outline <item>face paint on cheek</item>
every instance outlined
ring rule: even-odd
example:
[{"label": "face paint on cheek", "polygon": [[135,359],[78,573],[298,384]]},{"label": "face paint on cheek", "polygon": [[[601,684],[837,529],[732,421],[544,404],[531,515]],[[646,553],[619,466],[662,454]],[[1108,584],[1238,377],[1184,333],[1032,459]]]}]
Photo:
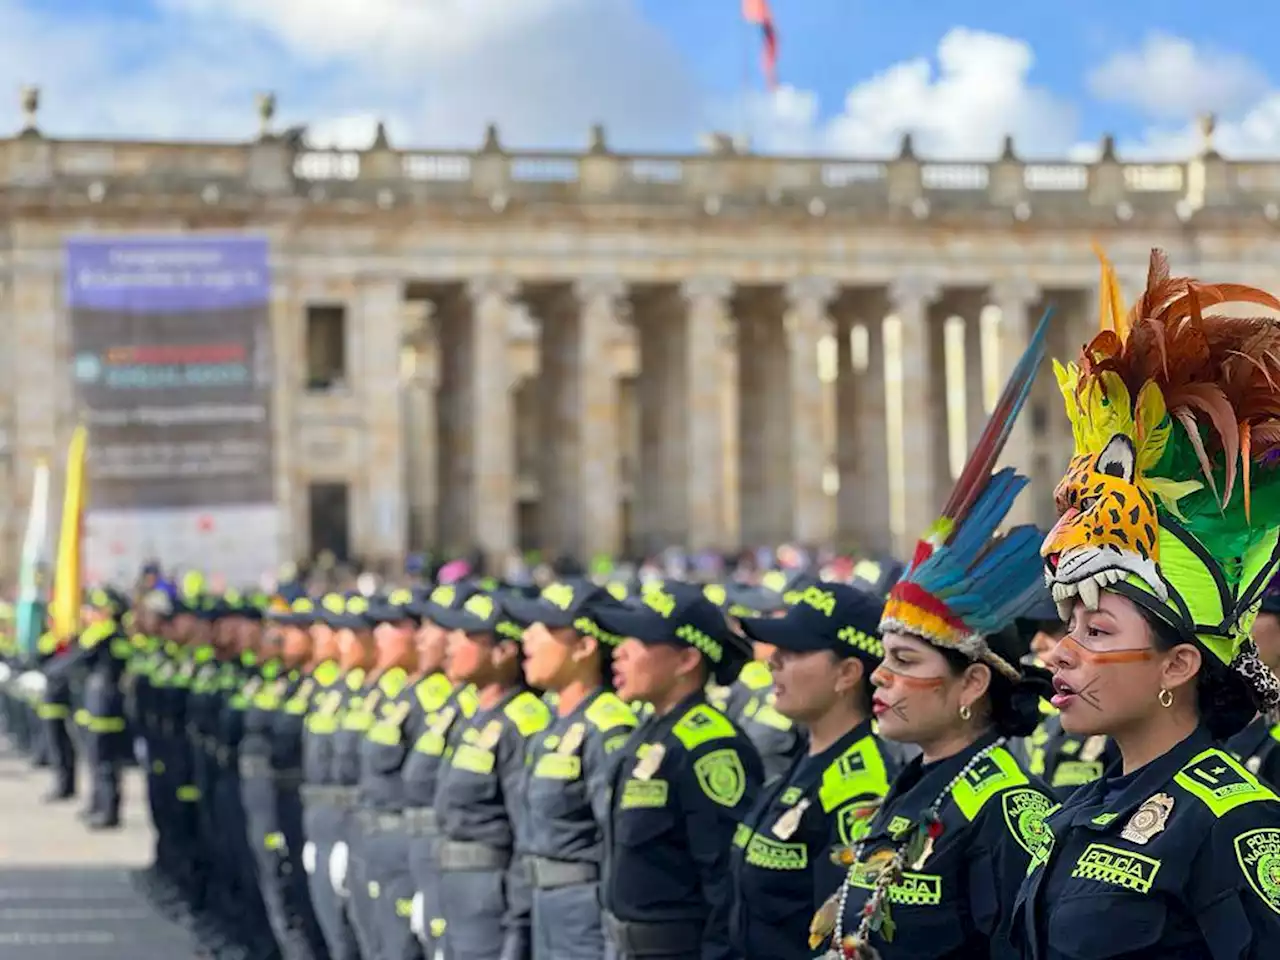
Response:
[{"label": "face paint on cheek", "polygon": [[1063,637],[1064,643],[1072,649],[1082,661],[1097,664],[1127,664],[1145,662],[1154,659],[1156,653],[1151,647],[1141,648],[1129,648],[1107,651],[1097,651],[1083,645],[1069,634]]},{"label": "face paint on cheek", "polygon": [[914,677],[896,672],[882,664],[879,669],[890,679],[883,685],[887,688],[901,684],[903,691],[893,702],[885,701],[887,706],[900,720],[908,721],[907,703],[913,693],[940,691],[944,684],[944,678],[938,677],[926,678]]}]

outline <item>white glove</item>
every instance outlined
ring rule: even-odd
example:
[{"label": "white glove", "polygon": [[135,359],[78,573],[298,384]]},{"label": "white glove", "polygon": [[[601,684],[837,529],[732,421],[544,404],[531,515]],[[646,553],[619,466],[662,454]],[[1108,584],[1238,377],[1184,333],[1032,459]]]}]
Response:
[{"label": "white glove", "polygon": [[348,865],[348,846],[343,842],[336,842],[332,850],[328,865],[329,877],[333,891],[339,896],[344,898],[348,896],[348,891],[346,887],[346,881]]},{"label": "white glove", "polygon": [[410,919],[410,930],[421,942],[426,940],[425,898],[422,892],[416,892],[412,900]]},{"label": "white glove", "polygon": [[41,671],[28,671],[20,675],[17,682],[20,689],[31,698],[42,697],[47,687],[47,679]]},{"label": "white glove", "polygon": [[12,674],[10,667],[6,664],[0,663],[0,685],[5,684],[10,678]]},{"label": "white glove", "polygon": [[307,841],[304,845],[302,851],[302,863],[305,874],[314,875],[316,867],[316,849],[313,842]]}]

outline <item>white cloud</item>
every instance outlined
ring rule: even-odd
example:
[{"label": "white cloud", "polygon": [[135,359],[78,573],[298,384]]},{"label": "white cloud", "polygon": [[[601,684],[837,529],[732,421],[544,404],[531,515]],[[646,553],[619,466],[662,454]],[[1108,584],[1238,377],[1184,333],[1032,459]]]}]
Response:
[{"label": "white cloud", "polygon": [[916,153],[921,157],[986,159],[999,154],[1005,135],[1012,136],[1019,156],[1062,156],[1074,141],[1078,122],[1074,105],[1029,82],[1034,53],[1024,41],[957,27],[941,38],[936,54],[936,65],[925,56],[898,63],[850,88],[838,114],[823,121],[815,95],[784,86],[770,97],[759,95],[750,104],[752,140],[762,149],[789,152],[820,152],[852,156],[883,157],[897,154],[904,133],[911,132]]},{"label": "white cloud", "polygon": [[[582,147],[594,122],[604,123],[612,147],[636,150],[696,149],[700,133],[715,128],[744,135],[761,151],[873,157],[893,156],[907,131],[922,158],[989,158],[1009,134],[1022,157],[1086,156],[1097,144],[1080,145],[1079,106],[1033,82],[1034,51],[1022,40],[958,27],[944,35],[933,54],[902,61],[851,85],[841,102],[824,106],[813,91],[790,87],[726,101],[707,94],[669,39],[643,17],[635,0],[197,0],[155,0],[160,18],[123,24],[120,14],[60,18],[32,0],[0,0],[0,136],[18,126],[17,85],[37,81],[45,91],[40,125],[54,136],[248,138],[256,134],[255,92],[274,89],[280,104],[279,126],[310,123],[312,143],[359,147],[371,142],[376,122],[383,119],[394,145],[477,146],[488,122],[497,122],[504,143],[514,147]],[[1224,113],[1215,142],[1227,156],[1262,156],[1280,151],[1280,91],[1268,93],[1262,73],[1246,61],[1157,34],[1133,51],[1118,53],[1088,76],[1098,95],[1135,106],[1152,126],[1118,145],[1122,155],[1186,157],[1200,142],[1189,120],[1204,108]]]},{"label": "white cloud", "polygon": [[1097,99],[1136,108],[1145,116],[1154,120],[1179,122],[1188,120],[1202,113],[1233,113],[1248,107],[1269,91],[1269,81],[1264,71],[1245,57],[1197,45],[1188,40],[1154,32],[1136,49],[1119,52],[1088,73],[1088,86]]},{"label": "white cloud", "polygon": [[1078,123],[1073,105],[1028,81],[1034,54],[1026,43],[1003,36],[958,28],[947,33],[938,46],[936,75],[930,63],[922,58],[899,64],[850,90],[841,113],[828,127],[828,140],[835,149],[852,154],[879,154],[896,149],[904,132],[911,131],[917,151],[923,156],[936,155],[985,158],[998,153],[1005,135],[1012,136],[1020,156],[1061,153],[1072,141]]}]

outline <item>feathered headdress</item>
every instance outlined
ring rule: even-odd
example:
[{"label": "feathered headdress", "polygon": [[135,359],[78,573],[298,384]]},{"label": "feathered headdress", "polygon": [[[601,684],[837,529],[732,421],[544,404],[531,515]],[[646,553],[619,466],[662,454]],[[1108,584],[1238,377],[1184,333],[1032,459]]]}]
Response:
[{"label": "feathered headdress", "polygon": [[906,633],[985,662],[1016,682],[1020,675],[1016,666],[991,650],[986,640],[1033,607],[1041,587],[1037,559],[1038,530],[1032,525],[1019,526],[993,539],[993,535],[1028,480],[1010,468],[991,473],[1027,397],[1045,352],[1045,340],[1052,310],[1046,310],[937,521],[917,544],[909,568],[889,592],[880,631]]},{"label": "feathered headdress", "polygon": [[1280,311],[1280,300],[1259,289],[1236,284],[1203,284],[1186,277],[1171,277],[1165,253],[1153,249],[1145,292],[1126,315],[1114,271],[1103,253],[1095,248],[1102,265],[1101,331],[1084,348],[1076,363],[1054,366],[1074,434],[1074,456],[1054,495],[1060,519],[1042,544],[1046,579],[1061,610],[1067,612],[1077,596],[1094,609],[1101,589],[1122,593],[1163,619],[1241,675],[1265,710],[1280,704],[1280,685],[1259,660],[1248,636],[1260,599],[1280,560],[1280,324],[1263,317],[1238,318],[1206,311],[1221,303],[1247,303]]}]

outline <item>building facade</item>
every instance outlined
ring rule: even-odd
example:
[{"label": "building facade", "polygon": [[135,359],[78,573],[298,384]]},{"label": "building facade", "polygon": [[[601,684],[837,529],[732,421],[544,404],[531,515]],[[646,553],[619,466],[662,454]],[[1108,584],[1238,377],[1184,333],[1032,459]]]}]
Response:
[{"label": "building facade", "polygon": [[[1098,273],[1090,241],[1106,246],[1129,293],[1141,289],[1149,246],[1164,245],[1177,271],[1280,288],[1280,164],[1228,162],[1206,146],[1186,163],[1134,164],[1120,161],[1107,141],[1096,163],[1029,163],[1009,146],[994,162],[938,163],[916,157],[908,138],[895,158],[873,159],[767,157],[738,152],[726,141],[689,156],[616,155],[597,128],[585,153],[524,153],[504,149],[493,127],[477,152],[402,150],[380,136],[363,152],[310,151],[296,132],[275,134],[270,98],[260,103],[260,135],[242,143],[86,142],[44,137],[29,92],[27,129],[0,141],[0,307],[7,369],[0,401],[3,568],[14,570],[32,471],[41,456],[57,462],[76,419],[63,295],[62,246],[72,234],[264,234],[272,243],[277,493],[282,557],[328,546],[367,559],[396,560],[412,549],[482,549],[495,558],[522,548],[589,557],[672,545],[725,549],[794,539],[868,551],[903,550],[931,520],[1044,305],[1055,305],[1050,354],[1072,355],[1094,329]],[[1071,440],[1047,363],[1006,456],[1034,477],[1020,516],[1045,522]]]}]

